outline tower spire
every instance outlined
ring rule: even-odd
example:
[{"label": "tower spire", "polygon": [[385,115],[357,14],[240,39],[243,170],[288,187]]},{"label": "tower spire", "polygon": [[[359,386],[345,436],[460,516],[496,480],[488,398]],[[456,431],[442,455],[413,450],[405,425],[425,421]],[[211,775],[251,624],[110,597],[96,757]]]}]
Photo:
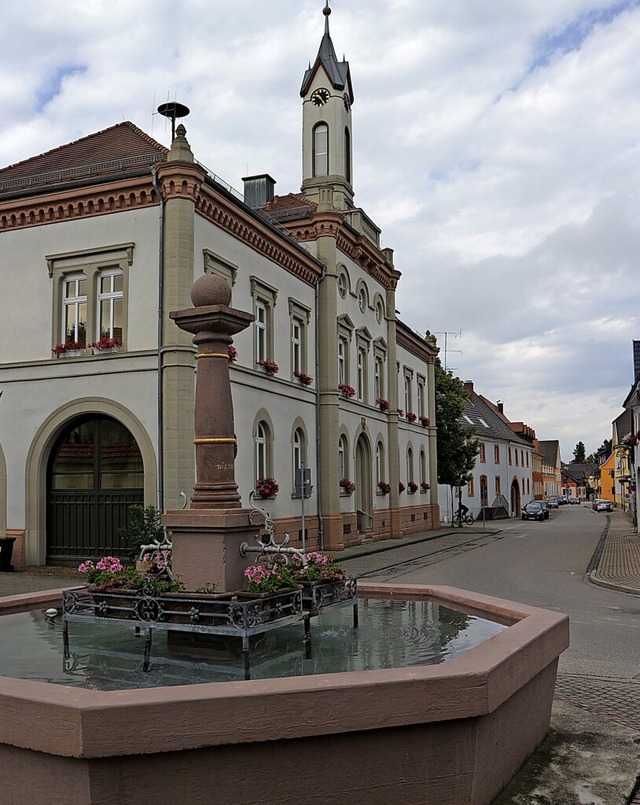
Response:
[{"label": "tower spire", "polygon": [[331,13],[331,9],[329,6],[329,0],[326,0],[325,6],[323,10],[323,13],[325,17],[325,35],[330,35],[329,26],[329,17]]}]

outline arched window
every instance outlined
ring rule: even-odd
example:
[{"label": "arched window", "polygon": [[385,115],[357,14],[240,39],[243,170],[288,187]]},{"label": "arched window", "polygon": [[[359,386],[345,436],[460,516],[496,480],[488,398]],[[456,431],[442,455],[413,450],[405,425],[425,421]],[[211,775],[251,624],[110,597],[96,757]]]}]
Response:
[{"label": "arched window", "polygon": [[413,474],[413,453],[411,448],[408,448],[406,457],[407,461],[407,481],[410,482],[414,481]]},{"label": "arched window", "polygon": [[347,455],[347,447],[345,435],[344,435],[339,438],[338,452],[339,464],[339,479],[348,478]]},{"label": "arched window", "polygon": [[328,175],[328,142],[329,138],[328,131],[328,125],[325,123],[318,123],[313,130],[313,158],[314,176],[318,177]]},{"label": "arched window", "polygon": [[302,430],[299,428],[293,432],[292,447],[292,473],[293,487],[295,490],[296,478],[296,471],[305,465],[305,443],[304,434]]},{"label": "arched window", "polygon": [[425,451],[421,449],[419,458],[420,484],[424,484],[427,483],[426,466],[426,458]]},{"label": "arched window", "polygon": [[375,458],[376,464],[376,485],[378,485],[381,481],[385,480],[384,465],[384,447],[381,441],[378,441],[376,448],[376,454]]},{"label": "arched window", "polygon": [[344,139],[344,175],[348,182],[351,182],[351,151],[350,134],[349,129],[345,126]]},{"label": "arched window", "polygon": [[257,426],[254,438],[255,442],[255,467],[256,479],[269,477],[269,430],[266,422],[259,422]]}]

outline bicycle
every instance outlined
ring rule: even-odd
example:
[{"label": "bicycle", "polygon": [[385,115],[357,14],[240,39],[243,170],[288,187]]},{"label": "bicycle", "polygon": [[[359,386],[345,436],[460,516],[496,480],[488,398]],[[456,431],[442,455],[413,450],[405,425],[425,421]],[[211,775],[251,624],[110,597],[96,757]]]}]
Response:
[{"label": "bicycle", "polygon": [[452,517],[452,526],[459,526],[465,524],[471,525],[474,524],[475,520],[474,516],[470,512],[466,514],[461,517],[459,511]]}]

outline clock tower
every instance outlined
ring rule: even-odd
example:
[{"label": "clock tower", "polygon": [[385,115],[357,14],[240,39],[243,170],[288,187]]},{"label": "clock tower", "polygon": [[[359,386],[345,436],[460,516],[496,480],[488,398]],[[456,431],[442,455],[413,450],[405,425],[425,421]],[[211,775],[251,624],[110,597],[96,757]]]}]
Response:
[{"label": "clock tower", "polygon": [[351,109],[354,100],[349,65],[346,59],[338,62],[329,31],[329,17],[331,10],[327,0],[323,13],[325,17],[325,30],[315,62],[305,72],[300,92],[303,102],[303,176],[302,191],[307,198],[317,202],[322,201],[339,210],[353,209]]}]

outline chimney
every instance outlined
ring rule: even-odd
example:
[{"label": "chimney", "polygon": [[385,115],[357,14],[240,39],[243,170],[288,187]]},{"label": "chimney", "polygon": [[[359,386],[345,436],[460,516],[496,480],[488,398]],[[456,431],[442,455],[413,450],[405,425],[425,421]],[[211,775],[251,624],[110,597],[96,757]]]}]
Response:
[{"label": "chimney", "polygon": [[244,201],[250,208],[261,208],[265,206],[274,199],[274,191],[276,182],[269,174],[264,174],[242,178],[244,189]]},{"label": "chimney", "polygon": [[469,397],[474,394],[474,390],[473,381],[468,380],[463,383],[465,391],[468,393]]},{"label": "chimney", "polygon": [[496,404],[501,415],[502,414],[504,413],[504,406],[502,401],[498,400]]}]

